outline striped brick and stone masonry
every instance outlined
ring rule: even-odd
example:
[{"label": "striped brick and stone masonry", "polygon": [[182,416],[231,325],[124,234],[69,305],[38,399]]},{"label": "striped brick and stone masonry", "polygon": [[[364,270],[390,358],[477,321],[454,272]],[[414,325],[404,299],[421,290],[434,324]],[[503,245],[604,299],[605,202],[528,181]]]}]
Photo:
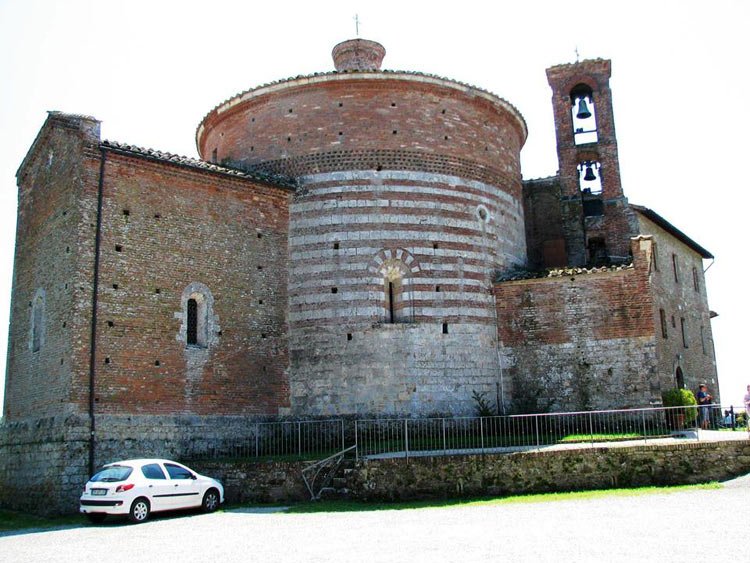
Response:
[{"label": "striped brick and stone masonry", "polygon": [[519,154],[526,137],[526,125],[515,107],[492,94],[454,81],[416,73],[371,68],[289,79],[240,94],[209,112],[196,132],[200,155],[235,167],[294,177],[299,185],[290,208],[289,333],[291,411],[309,414],[358,413],[473,413],[472,391],[495,394],[499,373],[492,279],[496,272],[526,263]]}]

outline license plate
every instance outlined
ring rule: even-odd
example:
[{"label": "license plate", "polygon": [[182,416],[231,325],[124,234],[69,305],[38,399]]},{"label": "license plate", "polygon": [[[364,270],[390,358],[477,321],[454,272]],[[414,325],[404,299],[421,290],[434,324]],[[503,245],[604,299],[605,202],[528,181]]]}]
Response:
[{"label": "license plate", "polygon": [[96,488],[91,490],[91,494],[95,496],[103,496],[107,494],[107,489],[100,488]]}]

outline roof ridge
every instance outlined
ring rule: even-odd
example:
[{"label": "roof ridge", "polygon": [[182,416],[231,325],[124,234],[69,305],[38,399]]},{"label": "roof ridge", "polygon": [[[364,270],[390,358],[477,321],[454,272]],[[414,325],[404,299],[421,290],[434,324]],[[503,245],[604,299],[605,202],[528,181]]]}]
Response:
[{"label": "roof ridge", "polygon": [[431,73],[416,71],[379,69],[375,70],[369,69],[367,70],[358,70],[326,71],[303,74],[267,82],[244,90],[224,100],[216,105],[203,116],[196,129],[196,137],[209,115],[231,102],[255,91],[298,80],[309,79],[320,77],[343,75],[372,74],[379,74],[406,75],[440,80],[484,93],[499,100],[514,110],[520,119],[528,135],[528,124],[518,108],[508,100],[487,89],[462,81]]},{"label": "roof ridge", "polygon": [[296,182],[291,178],[283,175],[258,171],[249,171],[225,166],[186,156],[150,148],[146,148],[131,144],[116,141],[104,140],[99,145],[118,151],[143,156],[157,160],[237,177],[251,179],[286,187],[296,187]]}]

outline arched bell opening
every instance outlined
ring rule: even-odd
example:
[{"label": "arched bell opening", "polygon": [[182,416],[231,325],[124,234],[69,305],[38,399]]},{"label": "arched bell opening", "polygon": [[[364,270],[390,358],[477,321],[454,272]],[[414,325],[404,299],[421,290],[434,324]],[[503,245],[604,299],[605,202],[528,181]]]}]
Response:
[{"label": "arched bell opening", "polygon": [[602,193],[601,163],[597,161],[587,160],[578,164],[577,168],[578,172],[580,192],[585,195],[598,195]]},{"label": "arched bell opening", "polygon": [[592,89],[588,86],[584,84],[579,84],[572,89],[570,93],[572,121],[573,125],[574,141],[576,145],[590,143],[594,143],[598,141],[597,125],[595,104]]}]

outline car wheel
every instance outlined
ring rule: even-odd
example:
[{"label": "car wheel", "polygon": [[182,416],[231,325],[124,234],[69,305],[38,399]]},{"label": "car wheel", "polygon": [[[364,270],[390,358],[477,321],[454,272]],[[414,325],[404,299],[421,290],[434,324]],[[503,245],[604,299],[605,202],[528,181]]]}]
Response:
[{"label": "car wheel", "polygon": [[204,495],[202,503],[202,507],[205,512],[212,512],[218,509],[220,502],[220,498],[219,493],[216,489],[212,488],[207,491]]},{"label": "car wheel", "polygon": [[106,516],[106,514],[98,513],[90,513],[86,514],[87,519],[92,523],[97,524],[101,523],[105,520]]},{"label": "car wheel", "polygon": [[148,518],[150,511],[150,505],[147,499],[139,496],[132,504],[129,513],[129,518],[131,522],[138,523],[144,522]]}]

